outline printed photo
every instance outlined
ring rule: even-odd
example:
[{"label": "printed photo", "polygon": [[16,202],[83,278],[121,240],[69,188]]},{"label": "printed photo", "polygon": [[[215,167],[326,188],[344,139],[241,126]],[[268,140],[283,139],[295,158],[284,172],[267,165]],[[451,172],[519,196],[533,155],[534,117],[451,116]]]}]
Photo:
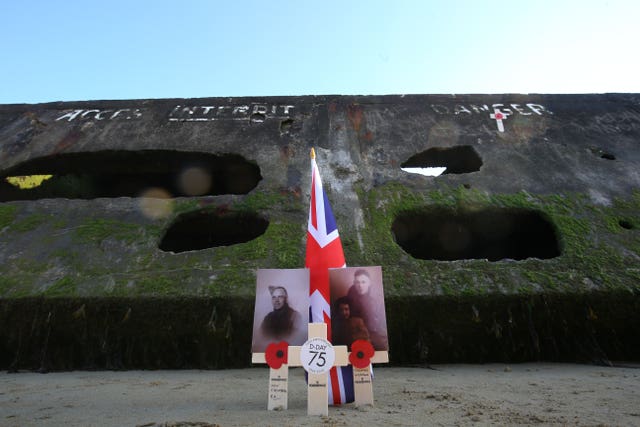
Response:
[{"label": "printed photo", "polygon": [[309,269],[258,269],[257,274],[256,297],[254,316],[252,347],[252,353],[264,352],[269,343],[274,342],[286,341],[291,345],[302,345],[307,339],[309,312]]},{"label": "printed photo", "polygon": [[388,350],[388,340],[382,279],[382,271],[380,265],[371,267],[350,267],[330,270],[331,315],[332,343],[336,345],[346,345],[350,348],[353,341],[363,339],[371,342],[375,350],[384,351]]}]

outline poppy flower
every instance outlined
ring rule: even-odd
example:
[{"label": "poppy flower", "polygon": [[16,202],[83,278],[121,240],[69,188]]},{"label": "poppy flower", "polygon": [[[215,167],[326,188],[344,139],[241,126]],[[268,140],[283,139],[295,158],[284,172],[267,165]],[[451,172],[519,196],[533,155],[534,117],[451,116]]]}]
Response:
[{"label": "poppy flower", "polygon": [[349,356],[349,360],[351,364],[357,368],[365,368],[370,365],[370,359],[375,355],[375,351],[371,343],[368,341],[360,339],[353,342],[351,346],[351,352]]},{"label": "poppy flower", "polygon": [[278,369],[284,364],[288,363],[288,344],[286,341],[282,341],[278,343],[271,343],[266,347],[265,357],[266,361],[270,368],[274,369]]}]

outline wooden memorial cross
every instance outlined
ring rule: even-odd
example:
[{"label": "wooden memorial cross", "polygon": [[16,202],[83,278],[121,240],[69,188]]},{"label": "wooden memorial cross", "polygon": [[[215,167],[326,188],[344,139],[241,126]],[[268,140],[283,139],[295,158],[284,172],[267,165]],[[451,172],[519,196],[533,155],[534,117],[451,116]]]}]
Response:
[{"label": "wooden memorial cross", "polygon": [[268,346],[265,353],[252,353],[252,363],[268,363],[270,367],[269,383],[268,390],[268,410],[286,410],[288,407],[288,351],[295,346],[288,346],[287,342],[283,341],[278,343],[273,343]]},{"label": "wooden memorial cross", "polygon": [[353,367],[354,393],[356,406],[373,405],[373,397],[371,369],[371,363],[388,363],[388,351],[375,351],[368,341],[358,340],[353,343],[351,353],[347,353],[347,346],[334,346],[327,341],[327,325],[323,323],[308,323],[308,340],[301,346],[288,346],[287,342],[275,343],[269,346],[266,353],[253,353],[252,363],[270,363],[268,410],[288,409],[288,366],[301,366],[308,372],[308,415],[328,415],[328,373],[331,367],[338,366],[344,366],[351,363]]},{"label": "wooden memorial cross", "polygon": [[[323,323],[308,323],[308,340],[301,346],[288,346],[286,358],[287,364],[283,363],[278,369],[270,368],[269,393],[268,410],[287,409],[288,371],[288,366],[302,366],[308,374],[308,392],[307,409],[308,415],[328,415],[328,373],[331,367],[338,366],[345,366],[349,364],[347,346],[333,346],[327,339],[327,325]],[[280,348],[272,347],[265,353],[253,353],[252,363],[265,363],[269,357],[270,350],[277,352],[282,352],[287,343],[279,343]]]},{"label": "wooden memorial cross", "polygon": [[307,409],[308,415],[328,415],[328,373],[331,368],[337,366],[345,366],[349,364],[347,350],[347,346],[333,346],[327,339],[327,325],[324,323],[309,323],[308,328],[308,340],[303,345],[299,347],[299,354],[295,355],[296,349],[292,355],[296,366],[302,366],[308,374],[308,394]]},{"label": "wooden memorial cross", "polygon": [[371,364],[376,363],[388,363],[389,359],[388,355],[388,351],[375,351],[370,342],[363,340],[355,340],[351,346],[351,351],[349,355],[349,361],[353,366],[354,402],[356,406],[373,405],[372,373]]}]

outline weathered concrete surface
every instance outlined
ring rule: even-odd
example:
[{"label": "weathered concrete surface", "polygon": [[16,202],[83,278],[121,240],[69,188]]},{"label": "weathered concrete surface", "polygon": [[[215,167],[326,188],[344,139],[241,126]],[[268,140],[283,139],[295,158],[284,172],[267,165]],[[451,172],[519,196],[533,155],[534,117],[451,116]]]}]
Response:
[{"label": "weathered concrete surface", "polygon": [[[256,268],[298,268],[304,265],[304,243],[309,194],[309,149],[315,146],[322,176],[337,219],[348,265],[383,265],[392,363],[475,361],[640,359],[640,352],[634,341],[640,332],[640,94],[602,95],[500,95],[231,98],[83,102],[0,106],[0,367],[42,369],[157,367],[224,367],[248,365]],[[174,224],[193,214],[229,221],[207,232],[211,241],[238,238],[258,217],[269,222],[265,232],[236,244],[187,250],[195,235],[186,231],[182,250],[160,250],[164,237]],[[443,152],[455,147],[470,147],[482,159],[480,170],[429,177],[403,172],[400,167],[414,156],[436,147]],[[204,165],[221,185],[207,195],[192,196],[168,182],[197,156],[214,155]],[[49,173],[55,176],[35,190],[18,190],[3,177]],[[524,211],[549,225],[548,241],[521,232],[532,225],[520,219]],[[145,187],[163,187],[172,196],[165,202],[136,196]],[[425,253],[438,240],[435,259],[416,259],[409,253]],[[542,246],[538,256],[520,255],[522,245]],[[452,219],[440,229],[427,229],[430,219]],[[473,213],[501,213],[498,225]],[[239,191],[228,183],[244,181]],[[258,177],[245,171],[258,166]]]}]

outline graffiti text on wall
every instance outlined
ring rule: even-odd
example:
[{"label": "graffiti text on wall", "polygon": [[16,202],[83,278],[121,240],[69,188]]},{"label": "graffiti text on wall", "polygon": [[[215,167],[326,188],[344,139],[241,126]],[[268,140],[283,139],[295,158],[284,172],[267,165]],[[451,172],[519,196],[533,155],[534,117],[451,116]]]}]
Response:
[{"label": "graffiti text on wall", "polygon": [[504,132],[504,125],[503,121],[508,119],[509,116],[516,114],[525,116],[536,115],[541,116],[547,114],[553,115],[552,112],[542,105],[533,103],[521,104],[512,103],[507,105],[498,103],[490,106],[485,104],[479,105],[472,104],[466,105],[458,104],[451,107],[439,104],[431,104],[430,106],[433,111],[441,115],[451,114],[458,115],[464,114],[469,115],[480,114],[487,115],[490,119],[495,120],[497,128],[499,132]]},{"label": "graffiti text on wall", "polygon": [[198,122],[220,120],[247,120],[258,123],[263,122],[267,119],[288,119],[292,111],[295,107],[291,105],[266,104],[252,103],[253,104],[233,105],[188,106],[177,105],[171,112],[169,116],[169,121],[181,121]]},{"label": "graffiti text on wall", "polygon": [[103,110],[99,109],[78,109],[64,114],[56,119],[56,121],[65,120],[70,122],[77,119],[82,120],[128,120],[142,118],[142,111],[138,109],[123,108],[125,109],[107,109]]}]

